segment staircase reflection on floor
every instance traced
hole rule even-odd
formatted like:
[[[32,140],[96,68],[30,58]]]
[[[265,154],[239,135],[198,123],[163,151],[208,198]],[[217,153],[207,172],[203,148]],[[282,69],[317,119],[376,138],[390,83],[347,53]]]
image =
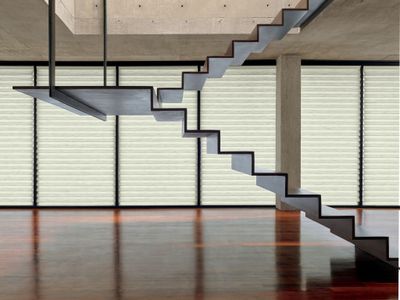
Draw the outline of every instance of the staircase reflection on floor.
[[[0,233],[2,240],[0,251],[0,292],[2,300],[29,299],[43,300],[80,299],[116,300],[129,299],[306,299],[391,299],[397,296],[397,271],[364,254],[358,255],[351,244],[329,233],[327,229],[307,219],[298,212],[284,212],[271,209],[212,209],[72,210],[55,209],[51,210],[0,210]]]

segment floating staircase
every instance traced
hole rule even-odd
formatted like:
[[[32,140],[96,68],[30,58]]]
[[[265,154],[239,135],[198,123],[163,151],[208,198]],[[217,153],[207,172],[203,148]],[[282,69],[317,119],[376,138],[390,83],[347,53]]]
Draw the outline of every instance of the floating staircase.
[[[321,204],[321,195],[316,194],[302,189],[292,190],[288,189],[288,174],[271,170],[261,169],[255,166],[255,152],[241,151],[221,151],[221,132],[217,130],[189,130],[187,124],[187,108],[163,108],[162,103],[175,103],[182,102],[184,90],[201,90],[207,78],[221,78],[228,67],[241,65],[251,53],[263,51],[271,41],[278,40],[284,37],[292,27],[300,24],[324,4],[324,0],[303,1],[296,7],[292,9],[283,9],[280,15],[270,24],[257,26],[249,40],[241,40],[233,41],[225,56],[208,56],[201,72],[183,72],[181,88],[160,88],[156,91],[151,87],[97,87],[68,86],[63,87],[55,86],[57,94],[50,96],[50,87],[13,87],[32,97],[40,99],[79,114],[88,114],[103,120],[109,115],[154,115],[155,119],[162,122],[182,121],[182,137],[193,138],[207,138],[207,153],[222,155],[231,155],[232,169],[251,176],[256,176],[257,185],[278,195],[284,203],[304,212],[307,217],[327,227],[336,235],[352,243],[357,247],[391,265],[397,268],[398,262],[398,251],[396,243],[389,244],[389,236],[370,236],[368,231],[364,231],[357,226],[353,215],[344,214],[340,211]]]

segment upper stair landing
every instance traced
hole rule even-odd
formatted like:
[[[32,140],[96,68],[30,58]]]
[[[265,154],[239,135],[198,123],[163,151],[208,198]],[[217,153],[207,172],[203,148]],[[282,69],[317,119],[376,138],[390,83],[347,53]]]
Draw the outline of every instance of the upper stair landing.
[[[90,115],[102,120],[106,120],[107,116],[114,115],[152,115],[150,98],[153,99],[154,89],[150,86],[117,87],[107,86],[58,86],[54,88],[58,95],[56,98],[50,97],[50,91],[49,87],[43,86],[38,87],[15,87],[13,88],[32,97],[42,100],[79,115]]]

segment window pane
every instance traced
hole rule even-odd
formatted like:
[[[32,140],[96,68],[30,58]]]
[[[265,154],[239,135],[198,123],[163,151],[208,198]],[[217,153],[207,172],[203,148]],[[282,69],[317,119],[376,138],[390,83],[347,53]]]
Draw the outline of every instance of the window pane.
[[[224,151],[256,151],[256,166],[275,170],[275,108],[276,68],[267,66],[244,66],[229,68],[223,78],[209,79],[206,83],[201,95],[202,119],[201,123],[202,129],[220,129],[222,138],[221,145]],[[203,141],[202,154],[202,203],[209,205],[236,204],[240,205],[263,204],[275,204],[275,195],[256,185],[256,177],[244,174],[231,169],[231,160],[230,156],[206,154],[206,141]]]
[[[114,205],[115,167],[114,163],[115,151],[115,118],[110,116],[106,122],[101,121],[90,116],[80,116],[42,101],[38,101],[38,179],[39,205],[63,206],[74,205]],[[103,69],[99,67],[59,67],[57,71],[56,85],[75,85],[103,85]],[[38,68],[38,85],[48,85],[48,68]],[[110,67],[108,81],[109,85],[115,85],[115,69]]]
[[[32,98],[12,89],[13,86],[33,86],[33,67],[0,67],[0,205],[33,205],[33,100]]]
[[[196,138],[182,138],[182,122],[157,122],[153,116],[120,116],[120,205],[192,205],[196,203]],[[181,83],[181,75],[183,71],[196,71],[197,67],[120,67],[120,86],[130,85],[162,87],[179,87]],[[170,104],[163,104],[164,107],[187,107],[189,111],[189,126],[193,127],[196,121],[193,117],[197,114],[195,110],[197,95],[194,91],[184,92],[184,103]]]
[[[399,67],[365,67],[364,70],[364,204],[369,205],[399,205],[399,92]]]
[[[311,191],[322,194],[322,200],[323,204],[354,205],[358,203],[359,173],[359,108],[360,86],[360,67],[320,66],[304,66],[302,70],[302,130],[302,187]]]

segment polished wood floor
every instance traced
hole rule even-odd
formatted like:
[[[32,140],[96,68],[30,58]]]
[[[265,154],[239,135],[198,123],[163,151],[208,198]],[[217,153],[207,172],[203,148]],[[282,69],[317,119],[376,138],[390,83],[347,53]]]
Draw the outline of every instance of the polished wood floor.
[[[88,210],[0,210],[0,300],[65,300],[190,299],[201,300],[228,299],[232,300],[243,299],[397,299],[397,272],[362,253],[356,251],[351,244],[333,235],[325,228],[307,219],[297,212],[282,212],[270,209],[198,209]]]

